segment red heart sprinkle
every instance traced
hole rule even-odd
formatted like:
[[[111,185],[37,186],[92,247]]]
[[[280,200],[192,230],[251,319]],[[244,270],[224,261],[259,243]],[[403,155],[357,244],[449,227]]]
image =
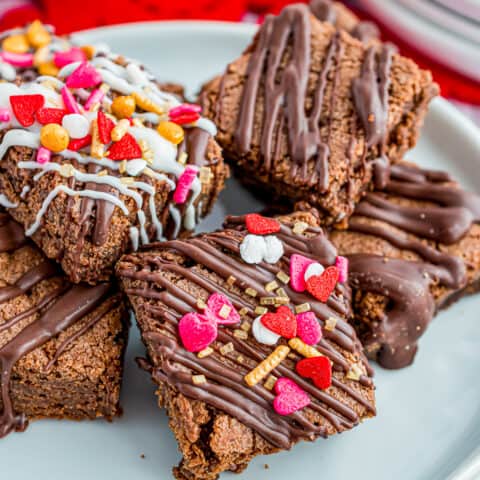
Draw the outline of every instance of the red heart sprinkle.
[[[281,227],[280,223],[276,219],[264,217],[258,214],[247,214],[245,217],[245,223],[248,231],[253,234],[260,235],[265,235],[279,232]]]
[[[195,122],[200,119],[200,115],[198,113],[194,112],[184,113],[175,116],[174,117],[170,117],[170,121],[171,121],[179,125],[190,124]]]
[[[111,143],[111,132],[115,126],[115,123],[109,118],[101,111],[99,111],[97,116],[97,120],[99,136],[101,143],[106,144]]]
[[[35,121],[35,114],[44,104],[44,96],[40,94],[33,94],[31,95],[14,95],[10,96],[10,103],[17,119],[20,124],[25,127],[31,126]]]
[[[316,387],[320,389],[326,389],[330,387],[332,379],[332,367],[331,362],[328,357],[324,356],[318,356],[320,357],[305,358],[299,361],[296,365],[296,371],[303,377],[312,379]]]
[[[37,110],[35,115],[36,119],[40,124],[44,125],[52,123],[59,124],[61,125],[63,117],[68,113],[66,110],[58,108],[43,107]]]
[[[77,151],[91,144],[92,138],[91,134],[84,137],[77,139],[71,139],[69,145],[68,144],[68,149],[73,151]]]
[[[285,338],[290,339],[296,337],[297,323],[294,313],[286,306],[280,306],[275,313],[269,312],[265,314],[261,317],[261,323],[269,330]]]
[[[108,157],[112,160],[126,160],[140,158],[142,157],[142,151],[135,139],[131,134],[127,133],[117,142],[112,144],[112,145],[109,149],[109,153]]]
[[[329,266],[321,275],[315,275],[309,278],[306,282],[306,287],[308,292],[313,296],[320,301],[325,303],[328,299],[334,290],[338,280],[339,275],[339,271],[337,267],[333,266]]]

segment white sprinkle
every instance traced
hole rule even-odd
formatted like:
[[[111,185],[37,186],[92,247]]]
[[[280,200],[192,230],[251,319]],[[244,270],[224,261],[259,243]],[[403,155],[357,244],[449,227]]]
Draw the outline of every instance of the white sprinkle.
[[[310,277],[314,276],[318,276],[322,274],[325,269],[324,268],[320,263],[314,263],[310,264],[307,268],[304,275],[304,280],[307,281]]]
[[[282,243],[277,237],[273,235],[265,236],[266,252],[264,256],[264,259],[267,263],[274,264],[280,260],[284,253],[284,248]]]
[[[257,342],[267,345],[273,345],[277,343],[280,337],[281,336],[273,332],[267,328],[261,323],[261,319],[263,315],[262,315],[255,318],[252,325],[252,333]]]
[[[90,128],[90,124],[86,118],[82,115],[73,113],[75,114],[69,114],[64,116],[62,120],[62,126],[66,129],[69,134],[71,138],[76,139],[82,138],[88,135]]]
[[[246,263],[251,264],[257,264],[262,262],[266,254],[266,243],[264,237],[256,235],[248,234],[243,240],[240,246],[240,253],[241,257]]]

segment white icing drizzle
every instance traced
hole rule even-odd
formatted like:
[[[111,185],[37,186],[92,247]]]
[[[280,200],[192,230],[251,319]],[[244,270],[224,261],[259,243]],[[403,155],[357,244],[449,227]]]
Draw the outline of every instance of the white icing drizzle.
[[[19,205],[17,204],[12,202],[7,198],[5,194],[1,193],[0,196],[0,205],[6,208],[15,208]]]
[[[133,250],[136,251],[138,250],[139,242],[139,234],[138,230],[135,226],[131,226],[129,230],[130,238],[132,245]]]
[[[39,135],[36,133],[30,132],[26,130],[17,129],[13,129],[6,132],[0,145],[0,158],[3,158],[9,148],[13,146],[19,146],[28,147],[34,149],[38,149],[40,145]],[[0,87],[4,85],[0,85]]]
[[[173,236],[174,238],[177,237],[180,229],[181,223],[181,216],[179,210],[173,204],[169,204],[169,209],[171,216],[174,221],[175,226]]]
[[[21,198],[24,199],[25,199],[27,194],[29,193],[31,189],[30,186],[26,185],[27,186],[24,186],[20,195]]]

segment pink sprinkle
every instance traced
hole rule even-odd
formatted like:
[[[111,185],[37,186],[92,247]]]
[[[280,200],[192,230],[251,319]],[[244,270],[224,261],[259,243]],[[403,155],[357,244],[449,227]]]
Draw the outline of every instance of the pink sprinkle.
[[[217,337],[217,323],[212,319],[203,315],[195,313],[188,313],[181,318],[178,325],[179,334],[185,349],[191,352],[198,352],[209,346]]]
[[[96,89],[91,92],[91,93],[84,105],[85,110],[90,110],[95,104],[100,103],[101,103],[105,95],[105,93],[100,89]]]
[[[173,198],[174,202],[178,204],[183,204],[187,199],[191,186],[197,175],[197,169],[188,165],[178,179],[176,189],[174,193]]]
[[[289,415],[295,413],[295,412],[304,408],[310,404],[310,399],[307,393],[302,389],[291,379],[284,377],[279,377],[275,384],[274,389],[277,394],[273,402],[273,407],[276,412],[281,415]]]
[[[338,280],[341,284],[342,283],[346,282],[348,279],[348,258],[347,258],[343,256],[337,256],[335,264],[339,272],[339,276]]]
[[[33,54],[29,53],[13,53],[4,51],[0,53],[0,57],[3,61],[12,65],[16,67],[25,68],[33,66],[34,59]]]
[[[44,147],[40,147],[37,152],[37,154],[36,158],[37,162],[41,164],[45,164],[49,162],[51,158],[51,151],[48,149]]]
[[[78,105],[73,95],[70,91],[65,85],[61,90],[61,93],[64,104],[66,109],[71,113],[76,113],[80,114],[80,110]]]
[[[315,315],[312,311],[308,311],[296,315],[297,325],[297,336],[305,343],[309,345],[316,345],[321,340],[322,336],[322,331],[318,320]]]
[[[94,87],[99,84],[103,80],[101,74],[97,71],[93,65],[87,62],[83,62],[78,66],[66,80],[66,85],[70,88],[90,88]]]
[[[10,112],[8,108],[0,108],[0,122],[8,122],[11,120],[11,116]]]
[[[187,114],[197,114],[201,113],[201,109],[202,110],[200,106],[195,104],[189,104],[185,103],[173,108],[169,111],[169,115],[171,119],[175,117],[180,116]]]
[[[207,305],[207,309],[205,313],[208,316],[212,316],[218,324],[235,324],[240,322],[240,316],[231,302],[225,295],[218,293],[214,293],[208,298]],[[228,315],[221,316],[220,315],[221,310],[223,306],[229,307]]]
[[[80,48],[76,47],[72,47],[70,50],[64,51],[55,52],[54,57],[54,62],[57,67],[61,68],[65,66],[74,62],[83,62],[87,60],[87,58],[85,54]]]
[[[292,289],[298,292],[302,292],[305,291],[306,287],[304,276],[307,268],[310,264],[314,263],[314,261],[308,258],[298,254],[292,254],[290,258],[290,282]]]

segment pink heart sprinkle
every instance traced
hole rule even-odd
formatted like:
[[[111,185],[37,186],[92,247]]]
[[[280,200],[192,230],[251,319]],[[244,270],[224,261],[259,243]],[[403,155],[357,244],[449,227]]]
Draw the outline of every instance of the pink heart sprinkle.
[[[234,307],[231,302],[225,295],[218,293],[214,293],[208,298],[207,305],[207,309],[205,313],[208,316],[212,316],[216,323],[229,325],[239,323],[240,321],[240,316]]]
[[[83,62],[77,67],[67,79],[66,82],[67,87],[72,88],[90,88],[95,86],[102,82],[102,78],[101,74],[97,71],[93,65],[87,62]]]
[[[292,289],[298,292],[302,292],[306,290],[306,286],[304,277],[306,269],[311,264],[315,262],[308,258],[298,254],[292,254],[290,258],[290,282]]]
[[[85,53],[81,49],[77,47],[73,47],[69,50],[65,51],[61,51],[55,52],[54,57],[54,62],[57,67],[61,68],[71,63],[76,62],[83,62],[87,60]]]
[[[197,175],[197,169],[188,165],[178,179],[176,189],[174,193],[173,198],[174,202],[178,204],[183,204],[187,199],[191,186],[195,179]]]
[[[339,275],[338,280],[341,284],[342,283],[346,282],[348,278],[348,258],[343,256],[337,256],[335,263],[335,265],[338,269],[339,271]]]
[[[312,311],[308,311],[296,315],[297,325],[297,336],[305,343],[309,345],[315,345],[321,340],[322,336],[322,332],[321,327],[315,315]]]
[[[298,386],[295,382],[290,379],[285,377],[280,377],[275,384],[274,389],[277,394],[273,402],[274,410],[280,415],[289,415],[304,408],[310,404],[310,399],[307,393]]]
[[[209,346],[217,337],[217,327],[216,322],[207,316],[191,312],[183,316],[179,322],[178,326],[179,334],[185,349],[191,352],[198,352]]]

